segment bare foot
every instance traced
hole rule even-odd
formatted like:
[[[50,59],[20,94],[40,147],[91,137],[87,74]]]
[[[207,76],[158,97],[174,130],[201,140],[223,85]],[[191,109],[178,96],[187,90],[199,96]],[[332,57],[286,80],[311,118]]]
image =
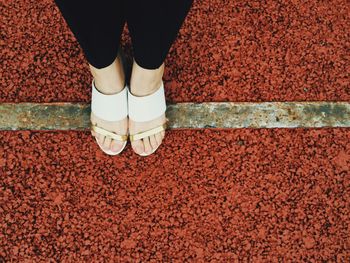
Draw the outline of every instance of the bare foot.
[[[164,63],[157,69],[153,70],[145,69],[139,66],[134,60],[131,79],[130,84],[131,93],[136,96],[144,96],[149,95],[153,93],[158,90],[161,86],[162,78],[164,71]],[[131,145],[134,151],[138,154],[146,153],[147,154],[151,153],[153,149],[157,148],[161,144],[163,139],[165,135],[165,130],[158,133],[138,140],[136,140],[131,142]],[[153,120],[145,122],[135,122],[129,118],[129,128],[130,134],[134,134],[148,130],[154,128],[163,124],[166,120],[165,113],[159,117]]]
[[[107,67],[100,69],[95,68],[89,64],[90,69],[93,76],[96,89],[100,92],[108,95],[112,94],[116,94],[123,90],[125,86],[125,76],[122,65],[121,60],[119,54],[116,60],[112,64]],[[98,118],[92,111],[90,121],[91,119],[92,124],[96,124],[100,127],[109,131],[114,132],[121,135],[127,134],[128,126],[128,119],[127,117],[122,120],[118,121],[108,121]],[[91,134],[96,137],[98,141],[105,150],[111,150],[117,152],[121,149],[124,143],[120,141],[109,138],[92,130],[91,129]]]

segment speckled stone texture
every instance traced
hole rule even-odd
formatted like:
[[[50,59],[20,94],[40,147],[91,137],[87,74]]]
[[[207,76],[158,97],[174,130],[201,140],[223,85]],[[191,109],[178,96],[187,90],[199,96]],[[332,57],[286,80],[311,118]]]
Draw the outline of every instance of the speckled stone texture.
[[[88,131],[46,132],[0,131],[0,262],[89,262],[93,261],[138,262],[350,262],[350,129],[331,129],[294,129],[170,130],[156,153],[144,158],[134,154],[129,143],[121,156],[108,156],[101,151]],[[174,102],[247,101],[289,101],[308,100],[349,101],[349,19],[350,7],[347,1],[254,1],[196,0],[166,60],[165,83],[167,100]],[[0,102],[91,102],[91,78],[86,61],[79,47],[52,0],[0,1]],[[128,33],[125,27],[123,40],[128,56],[132,55]]]
[[[245,101],[262,101],[327,100],[350,101],[349,68],[350,6],[346,0],[323,1],[294,1],[196,0],[193,5],[166,59],[166,69],[164,77],[167,98],[174,102]],[[29,101],[36,102],[73,101],[89,102],[91,97],[90,76],[88,65],[79,46],[52,0],[10,0],[0,2],[1,21],[0,26],[0,74],[1,78],[0,102],[12,102]],[[130,54],[130,40],[126,26],[123,37],[123,44]]]
[[[56,262],[104,262],[112,260],[118,262],[246,262],[348,262],[350,258],[350,143],[350,129],[332,129],[290,129],[184,130],[170,131],[155,155],[143,158],[134,154],[129,144],[121,156],[111,157],[102,153],[88,132],[1,132],[0,176],[0,261],[36,261],[52,259]]]

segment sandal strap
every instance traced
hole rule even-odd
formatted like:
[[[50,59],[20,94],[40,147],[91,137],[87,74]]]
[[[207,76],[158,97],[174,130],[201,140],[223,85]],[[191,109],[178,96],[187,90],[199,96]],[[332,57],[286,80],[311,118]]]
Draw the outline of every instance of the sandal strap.
[[[149,121],[155,119],[163,114],[166,110],[166,102],[165,98],[164,85],[162,80],[161,87],[157,91],[149,95],[145,96],[136,96],[131,93],[127,86],[128,96],[128,110],[129,118],[136,122],[142,122]]]
[[[166,130],[167,126],[167,122],[165,122],[165,123],[159,126],[152,129],[141,132],[131,135],[131,134],[129,135],[130,141],[133,141],[141,139],[147,137],[151,135],[156,134],[164,130]]]
[[[126,141],[128,139],[128,135],[120,135],[113,132],[111,132],[95,125],[91,124],[91,129],[98,133],[110,138],[113,139],[120,141]]]
[[[104,120],[109,121],[118,121],[124,119],[128,114],[128,109],[127,94],[128,96],[126,85],[123,90],[116,94],[107,95],[102,93],[95,88],[94,78],[92,81],[92,92],[91,107],[91,111],[98,117]]]

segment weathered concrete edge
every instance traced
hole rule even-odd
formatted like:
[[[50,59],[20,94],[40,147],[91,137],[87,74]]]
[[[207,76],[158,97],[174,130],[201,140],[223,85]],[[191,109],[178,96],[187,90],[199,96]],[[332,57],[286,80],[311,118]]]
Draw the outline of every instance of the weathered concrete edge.
[[[331,102],[263,102],[259,103],[245,102],[218,102],[196,103],[185,103],[167,104],[167,116],[170,120],[169,129],[184,128],[288,128],[345,127],[350,127],[350,102]],[[90,119],[90,104],[78,103],[73,103],[57,102],[55,103],[0,103],[0,130],[84,130],[89,129]]]

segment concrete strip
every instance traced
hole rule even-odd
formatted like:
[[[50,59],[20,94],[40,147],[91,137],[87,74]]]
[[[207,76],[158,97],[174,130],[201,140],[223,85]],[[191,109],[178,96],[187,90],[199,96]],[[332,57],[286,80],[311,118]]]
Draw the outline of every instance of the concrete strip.
[[[286,128],[308,127],[312,128],[317,127],[350,127],[350,103],[346,102],[265,102],[261,103],[243,102],[211,102],[207,103],[186,103],[168,104],[167,113],[169,120],[169,129],[182,128]],[[89,129],[90,119],[90,104],[74,103],[0,103],[0,130],[84,130]]]

